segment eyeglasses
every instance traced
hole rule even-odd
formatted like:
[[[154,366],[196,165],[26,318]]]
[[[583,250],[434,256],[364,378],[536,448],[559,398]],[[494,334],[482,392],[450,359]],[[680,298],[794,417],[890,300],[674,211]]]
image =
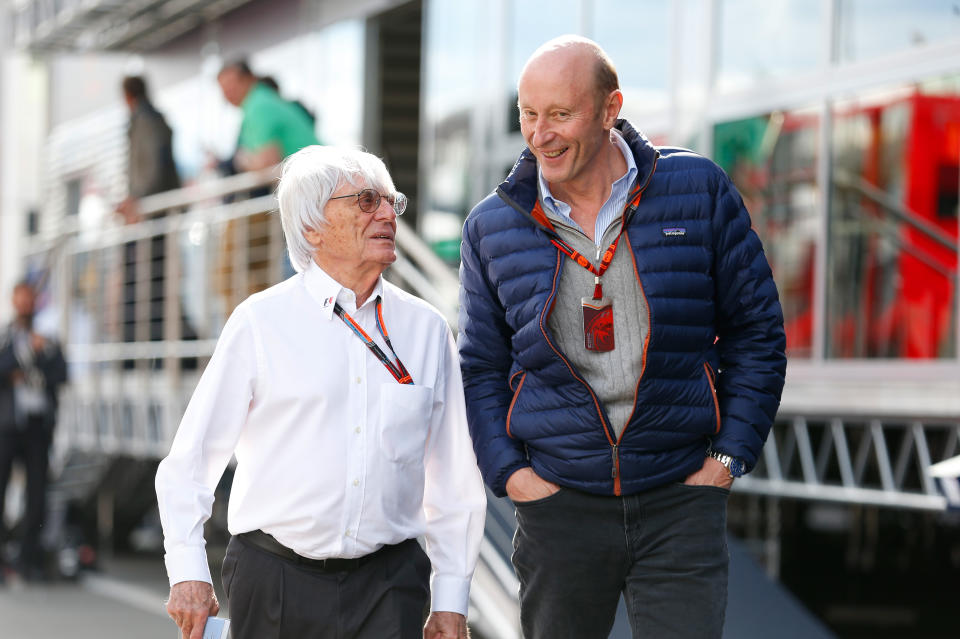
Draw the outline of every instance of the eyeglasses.
[[[340,199],[356,197],[357,204],[362,211],[368,213],[375,213],[378,209],[383,198],[385,197],[397,216],[402,215],[406,209],[408,201],[406,196],[398,191],[391,196],[382,196],[377,190],[369,189],[364,189],[357,193],[334,197],[328,199]]]

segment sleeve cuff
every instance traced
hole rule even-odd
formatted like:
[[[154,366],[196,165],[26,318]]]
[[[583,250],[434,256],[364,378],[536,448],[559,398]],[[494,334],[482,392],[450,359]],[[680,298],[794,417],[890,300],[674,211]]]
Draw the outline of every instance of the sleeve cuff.
[[[165,553],[165,563],[171,588],[176,583],[187,581],[201,581],[213,584],[205,550],[205,546],[185,546]]]
[[[467,616],[469,604],[469,598],[470,580],[455,576],[434,574],[431,578],[431,612],[455,612]]]

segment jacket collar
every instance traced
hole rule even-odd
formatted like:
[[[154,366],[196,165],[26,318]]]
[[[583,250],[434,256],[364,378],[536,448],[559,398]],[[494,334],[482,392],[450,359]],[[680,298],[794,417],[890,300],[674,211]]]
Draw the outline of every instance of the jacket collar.
[[[497,189],[502,198],[526,211],[532,211],[537,201],[538,195],[537,185],[538,175],[536,158],[526,147],[505,180]],[[632,152],[636,163],[638,180],[643,182],[653,169],[657,154],[656,149],[643,134],[638,131],[625,119],[618,119],[614,126],[620,133]]]

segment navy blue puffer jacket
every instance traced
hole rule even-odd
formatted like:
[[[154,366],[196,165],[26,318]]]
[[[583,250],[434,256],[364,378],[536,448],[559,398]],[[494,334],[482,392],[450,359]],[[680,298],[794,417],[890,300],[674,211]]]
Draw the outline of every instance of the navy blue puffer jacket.
[[[546,321],[556,296],[561,269],[572,266],[530,215],[537,201],[537,160],[526,149],[503,184],[474,208],[463,226],[459,345],[470,429],[482,475],[495,494],[504,496],[506,479],[516,470],[530,465],[542,479],[595,494],[631,494],[686,477],[701,466],[708,444],[743,460],[752,470],[778,409],[786,367],[782,313],[771,271],[741,199],[725,173],[710,161],[687,150],[654,147],[623,119],[616,124],[634,153],[643,194],[619,245],[632,249],[639,283],[649,308],[650,330],[633,413],[619,441],[595,392],[558,348]]]

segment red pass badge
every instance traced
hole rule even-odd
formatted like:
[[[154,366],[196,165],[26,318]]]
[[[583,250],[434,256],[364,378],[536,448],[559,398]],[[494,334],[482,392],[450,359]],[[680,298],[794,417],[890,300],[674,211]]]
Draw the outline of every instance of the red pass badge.
[[[598,300],[589,297],[582,298],[584,341],[586,350],[604,352],[614,350],[614,329],[612,307],[612,300],[605,298]]]

